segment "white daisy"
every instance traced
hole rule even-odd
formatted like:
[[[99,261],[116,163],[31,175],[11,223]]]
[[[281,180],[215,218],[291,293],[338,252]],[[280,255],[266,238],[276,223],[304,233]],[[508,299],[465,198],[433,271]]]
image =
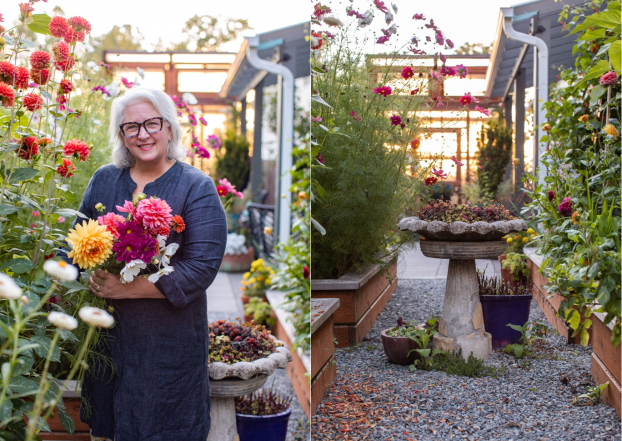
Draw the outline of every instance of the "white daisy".
[[[108,328],[113,325],[114,319],[109,313],[101,309],[87,306],[88,307],[82,307],[79,311],[79,317],[86,323],[93,326],[100,327]]]
[[[22,293],[22,289],[14,282],[12,278],[7,275],[3,273],[0,273],[0,299],[17,299],[21,297]]]
[[[77,328],[78,324],[77,320],[73,317],[61,312],[53,311],[48,314],[47,320],[55,326],[61,329],[69,330],[73,330]]]
[[[43,266],[44,271],[49,275],[54,278],[65,281],[76,280],[78,276],[78,272],[77,268],[69,264],[64,261],[47,260]]]

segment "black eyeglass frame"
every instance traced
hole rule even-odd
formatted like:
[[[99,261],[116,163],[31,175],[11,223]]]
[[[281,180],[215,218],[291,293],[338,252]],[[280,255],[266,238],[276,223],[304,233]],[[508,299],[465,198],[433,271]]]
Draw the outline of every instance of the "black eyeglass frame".
[[[146,133],[150,134],[154,134],[159,132],[163,129],[163,125],[164,121],[168,122],[165,118],[161,117],[154,117],[146,120],[141,123],[135,122],[129,122],[119,125],[121,132],[125,138],[130,138],[135,137],[139,135],[141,126],[144,128]],[[160,129],[156,131],[150,132],[147,128],[145,124],[149,121],[155,120],[156,119],[160,120]],[[138,132],[134,135],[125,135],[124,126],[131,124],[138,124],[139,128],[138,127]]]

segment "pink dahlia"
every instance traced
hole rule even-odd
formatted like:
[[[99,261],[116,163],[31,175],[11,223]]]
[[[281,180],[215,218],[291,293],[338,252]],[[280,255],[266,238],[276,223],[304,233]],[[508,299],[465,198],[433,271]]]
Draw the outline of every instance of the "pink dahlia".
[[[562,200],[562,202],[558,208],[558,212],[562,215],[568,217],[566,216],[571,216],[573,213],[573,205],[571,197],[567,197]]]
[[[601,86],[605,87],[609,86],[613,86],[617,83],[618,79],[618,78],[615,71],[611,71],[602,75],[599,80]]]
[[[48,82],[49,78],[49,71],[46,69],[40,69],[42,70],[35,69],[31,69],[30,72],[30,77],[35,84],[40,85],[44,85]]]
[[[391,95],[392,91],[392,90],[390,86],[381,86],[383,87],[374,88],[373,91],[374,93],[382,95],[385,97]]]
[[[49,53],[45,51],[36,51],[31,53],[29,61],[32,68],[39,69],[43,69],[48,67],[51,61],[51,57]]]
[[[133,215],[134,211],[134,206],[132,202],[133,201],[130,201],[126,200],[123,206],[118,206],[117,204],[116,208],[119,212],[132,213]]]
[[[61,38],[70,30],[70,25],[64,17],[59,16],[55,16],[50,20],[49,24],[49,28],[50,32],[54,37]]]
[[[98,221],[100,225],[106,226],[108,232],[109,232],[115,237],[113,238],[118,238],[120,234],[119,231],[119,224],[122,224],[126,221],[123,217],[113,212],[109,212],[103,216],[99,216]]]
[[[53,56],[55,61],[62,62],[66,62],[70,55],[70,49],[69,45],[65,42],[61,40],[54,44],[52,48]]]
[[[2,82],[11,85],[13,84],[14,70],[14,66],[11,62],[7,61],[0,61],[0,82]]]
[[[157,232],[165,226],[169,224],[172,218],[172,210],[168,203],[158,198],[150,197],[139,202],[136,208],[136,220],[142,223],[143,227],[152,231]]]
[[[59,92],[63,94],[67,94],[76,89],[75,88],[74,84],[69,80],[64,79],[60,81],[59,90]]]
[[[67,71],[71,69],[75,64],[75,58],[72,56],[70,56],[66,59],[61,61],[57,61],[54,63],[57,68],[63,71]]]
[[[76,17],[72,17],[68,19],[68,24],[76,31],[81,32],[79,31],[84,31],[88,34],[90,34],[91,30],[91,26],[89,22],[85,19],[81,17],[77,16]]]

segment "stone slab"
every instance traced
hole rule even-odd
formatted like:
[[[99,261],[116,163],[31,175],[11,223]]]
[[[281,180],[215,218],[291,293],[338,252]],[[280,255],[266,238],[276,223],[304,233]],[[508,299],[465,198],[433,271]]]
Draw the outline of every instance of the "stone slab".
[[[311,334],[313,335],[325,322],[331,318],[340,305],[340,300],[333,298],[311,298]]]
[[[425,240],[420,242],[421,251],[425,256],[433,258],[460,260],[489,259],[495,259],[504,252],[507,246],[506,242],[502,241],[474,242],[453,242]]]

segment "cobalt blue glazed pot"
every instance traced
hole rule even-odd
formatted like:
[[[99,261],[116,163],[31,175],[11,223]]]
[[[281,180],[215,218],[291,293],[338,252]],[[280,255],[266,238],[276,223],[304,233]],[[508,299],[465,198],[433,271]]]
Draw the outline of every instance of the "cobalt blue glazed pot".
[[[508,326],[508,323],[519,326],[523,326],[529,319],[531,301],[533,297],[530,293],[529,295],[507,295],[503,296],[485,295],[479,295],[482,308],[484,320],[485,330],[492,335],[492,347],[496,349],[504,349],[507,345],[517,343],[521,336],[520,332],[515,330]]]
[[[256,415],[249,415],[236,413],[236,417],[237,429],[240,441],[286,441],[288,421],[291,412],[291,408],[279,414],[262,416]]]

